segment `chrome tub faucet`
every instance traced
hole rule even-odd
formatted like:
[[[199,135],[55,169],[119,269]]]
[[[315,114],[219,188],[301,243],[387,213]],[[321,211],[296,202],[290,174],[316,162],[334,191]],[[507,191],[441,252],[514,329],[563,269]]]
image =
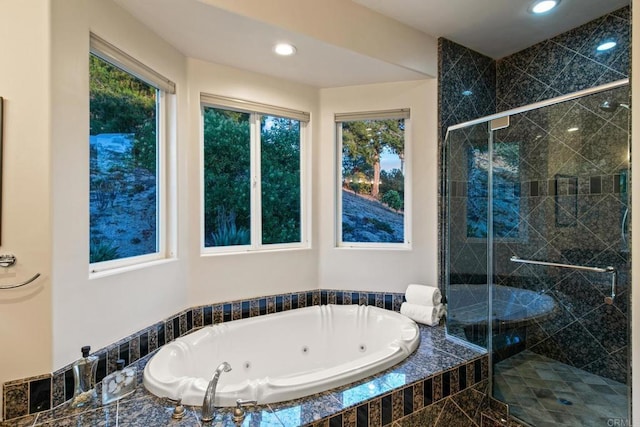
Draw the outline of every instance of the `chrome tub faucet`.
[[[201,420],[204,422],[210,422],[214,419],[215,415],[215,406],[214,406],[216,391],[217,384],[220,376],[222,372],[228,372],[232,370],[231,366],[227,362],[223,362],[217,367],[211,380],[208,385],[204,398],[202,407],[202,411]]]

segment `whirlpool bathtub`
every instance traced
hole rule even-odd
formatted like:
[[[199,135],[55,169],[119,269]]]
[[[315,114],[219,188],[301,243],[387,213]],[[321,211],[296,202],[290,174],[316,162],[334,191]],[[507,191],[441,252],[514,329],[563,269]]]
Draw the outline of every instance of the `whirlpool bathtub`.
[[[144,373],[144,386],[156,396],[180,399],[186,405],[201,405],[207,385],[218,365],[227,361],[233,369],[221,375],[218,383],[215,406],[234,406],[237,399],[251,399],[263,404],[289,400],[317,393],[362,379],[395,365],[411,354],[418,346],[420,339],[419,329],[413,321],[398,313],[372,306],[344,305],[324,305],[304,308],[224,323],[206,327],[163,346],[146,366]]]

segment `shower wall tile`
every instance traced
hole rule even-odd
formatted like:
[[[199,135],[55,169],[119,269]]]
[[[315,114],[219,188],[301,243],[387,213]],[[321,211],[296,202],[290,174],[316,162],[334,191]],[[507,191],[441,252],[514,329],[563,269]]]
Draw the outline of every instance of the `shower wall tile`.
[[[439,94],[439,120],[441,132],[440,139],[444,138],[448,126],[495,113],[496,95],[496,69],[494,60],[465,47],[441,37],[438,41],[439,59],[438,78]]]
[[[615,352],[627,346],[627,339],[629,330],[626,316],[616,307],[612,305],[602,305],[580,320],[581,325],[590,332],[598,343],[609,352]]]
[[[496,103],[500,106],[499,111],[510,109],[622,79],[629,76],[630,52],[630,7],[625,7],[553,38],[542,42],[497,61],[496,72]],[[595,49],[603,40],[614,37],[618,43],[615,48],[604,52],[599,52]]]

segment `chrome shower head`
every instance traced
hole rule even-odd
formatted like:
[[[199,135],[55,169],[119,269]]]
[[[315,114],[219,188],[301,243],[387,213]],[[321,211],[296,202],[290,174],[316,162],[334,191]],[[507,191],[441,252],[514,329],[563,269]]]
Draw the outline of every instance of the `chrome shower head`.
[[[630,108],[628,104],[619,103],[616,101],[610,101],[606,100],[599,105],[600,109],[607,112],[614,112],[619,108],[617,107],[622,107],[627,109],[631,109]]]

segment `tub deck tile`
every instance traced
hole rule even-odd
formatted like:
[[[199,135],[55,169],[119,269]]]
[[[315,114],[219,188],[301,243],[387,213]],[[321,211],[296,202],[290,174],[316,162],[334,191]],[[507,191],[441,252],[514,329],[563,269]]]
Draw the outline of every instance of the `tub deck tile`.
[[[433,328],[429,327],[420,327],[421,338],[421,342],[426,344],[440,351],[448,353],[460,359],[465,359],[467,360],[472,359],[484,354],[470,347],[458,343],[447,338],[443,327],[437,327]]]
[[[239,320],[243,318],[242,308],[242,304],[240,301],[236,301],[231,304],[231,320]],[[248,310],[248,305],[247,308]]]
[[[267,297],[267,314],[277,313],[276,312],[276,297],[270,296],[271,297]]]
[[[250,310],[249,313],[249,317],[255,317],[261,315],[260,300],[250,300],[249,303]],[[265,313],[262,314],[266,314],[266,306],[265,308]]]
[[[375,293],[375,306],[380,308],[384,308],[384,294],[380,293]]]
[[[348,408],[362,403],[374,398],[390,392],[398,386],[395,377],[398,374],[390,373],[378,374],[355,383],[340,387],[329,392],[341,405],[340,409]],[[386,378],[389,376],[393,378]]]
[[[197,329],[203,327],[204,325],[204,316],[203,307],[200,307],[193,309],[193,329]]]
[[[380,427],[382,424],[382,415],[381,400],[377,399],[370,402],[369,401],[368,408],[369,406],[368,423],[369,427]]]
[[[411,383],[417,381],[426,377],[431,376],[459,365],[465,362],[465,359],[461,359],[433,348],[429,348],[426,352],[417,352],[410,356],[405,363],[393,368],[395,372],[400,373],[406,376],[406,382]]]
[[[158,332],[156,327],[155,327],[148,330],[148,353],[154,352],[158,347]]]
[[[282,422],[275,413],[268,408],[262,407],[256,408],[245,408],[245,418],[240,426],[245,427],[253,427],[257,426],[264,427],[284,427],[288,425]],[[211,425],[214,427],[239,427],[233,420],[230,411],[225,410],[218,413],[211,424],[204,424],[207,425]],[[195,411],[198,424],[188,424],[187,426],[191,427],[202,426],[197,417],[199,417],[199,408]],[[168,423],[167,425],[173,425]]]
[[[41,421],[40,415],[38,418],[35,425],[45,427],[72,427],[81,426],[104,427],[117,427],[117,405],[113,404],[105,407],[101,407],[93,410],[85,411],[74,416],[70,416],[61,418],[57,418],[53,420]],[[128,424],[129,426],[138,426],[143,424],[136,423]]]
[[[268,405],[269,408],[283,424],[285,426],[293,426],[304,425],[312,423],[340,412],[343,408],[342,403],[331,393],[325,392],[318,395]]]
[[[333,290],[329,290],[328,293],[328,304],[337,304],[337,292]]]
[[[353,408],[348,410],[343,413],[343,427],[357,427],[357,417],[356,410],[357,409]]]
[[[224,319],[224,305],[220,304],[215,304],[217,305],[213,305],[213,324],[216,324],[223,323]],[[229,316],[230,314],[230,306],[229,308]]]
[[[403,390],[397,390],[392,393],[392,420],[395,421],[403,417],[404,415],[404,394]]]
[[[432,395],[433,397],[433,401],[435,402],[440,400],[443,398],[442,381],[442,376],[443,375],[439,374],[434,376],[432,385],[433,389]]]
[[[0,421],[0,425],[4,426],[5,424],[9,427],[29,427],[34,426],[37,418],[38,414],[34,415],[29,415],[13,419],[4,423]]]
[[[346,305],[350,305],[353,303],[352,298],[352,293],[350,292],[344,292],[343,295],[343,304]],[[357,304],[357,301],[356,302]]]

